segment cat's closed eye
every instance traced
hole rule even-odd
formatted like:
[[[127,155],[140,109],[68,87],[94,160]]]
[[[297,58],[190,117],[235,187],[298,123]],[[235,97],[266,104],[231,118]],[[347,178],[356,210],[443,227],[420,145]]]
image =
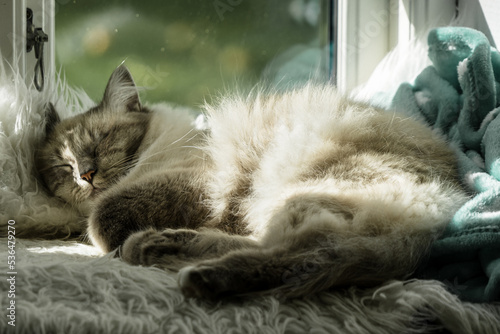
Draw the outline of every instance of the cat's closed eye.
[[[60,169],[65,171],[68,172],[72,172],[73,170],[73,166],[69,164],[59,164],[61,165],[57,165],[52,168],[55,168]]]

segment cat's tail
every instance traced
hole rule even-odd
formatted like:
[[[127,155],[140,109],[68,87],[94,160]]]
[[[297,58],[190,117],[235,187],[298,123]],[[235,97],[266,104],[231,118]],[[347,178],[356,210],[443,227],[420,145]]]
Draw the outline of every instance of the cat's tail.
[[[228,296],[258,293],[271,294],[282,298],[306,296],[336,286],[373,286],[392,279],[403,279],[413,272],[422,255],[429,246],[433,238],[430,233],[404,236],[392,234],[373,237],[365,236],[318,236],[311,244],[298,246],[296,245],[281,246],[265,249],[249,249],[230,253],[222,258],[203,262],[198,265],[184,268],[179,273],[178,281],[182,292],[189,297],[216,299]]]

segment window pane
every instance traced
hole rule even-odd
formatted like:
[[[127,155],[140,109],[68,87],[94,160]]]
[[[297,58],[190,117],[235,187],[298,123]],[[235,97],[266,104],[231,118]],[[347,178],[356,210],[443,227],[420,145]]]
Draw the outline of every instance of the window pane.
[[[210,95],[235,86],[245,89],[262,80],[282,85],[291,82],[305,81],[311,77],[320,80],[328,80],[328,1],[321,0],[202,0],[136,1],[56,0],[56,63],[62,68],[70,84],[84,88],[95,101],[100,99],[107,79],[112,70],[123,61],[130,69],[138,85],[149,89],[141,93],[144,100],[152,101],[168,101],[191,106],[198,106]]]

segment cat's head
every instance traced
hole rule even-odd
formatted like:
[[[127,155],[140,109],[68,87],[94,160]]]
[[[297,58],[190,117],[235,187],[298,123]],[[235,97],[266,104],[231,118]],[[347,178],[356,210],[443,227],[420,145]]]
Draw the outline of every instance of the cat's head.
[[[150,117],[148,111],[140,103],[138,93],[133,80],[128,70],[122,65],[115,70],[109,80],[102,100],[98,105],[83,113],[67,119],[61,120],[53,105],[49,103],[46,113],[46,136],[41,146],[36,152],[36,163],[38,171],[48,190],[54,195],[84,211],[96,196],[114,184],[127,173],[136,161],[136,154],[147,130]]]

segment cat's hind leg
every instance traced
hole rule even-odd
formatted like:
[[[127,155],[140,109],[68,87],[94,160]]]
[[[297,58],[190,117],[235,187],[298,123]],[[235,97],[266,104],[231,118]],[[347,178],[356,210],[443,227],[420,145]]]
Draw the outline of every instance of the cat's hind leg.
[[[179,272],[178,283],[183,293],[189,297],[216,299],[236,295],[244,295],[250,293],[270,293],[285,297],[301,297],[321,291],[333,286],[373,286],[391,279],[403,279],[412,273],[422,256],[428,248],[435,235],[431,230],[404,230],[406,231],[368,229],[362,233],[348,228],[357,217],[358,212],[354,207],[348,208],[332,196],[321,196],[308,194],[289,199],[282,209],[275,214],[269,226],[268,232],[262,241],[262,247],[258,248],[233,251],[220,258],[201,262],[195,265],[184,268]],[[376,219],[373,214],[366,219]]]
[[[186,267],[180,270],[178,280],[181,290],[185,296],[213,300],[236,295],[245,295],[251,293],[273,294],[282,297],[303,297],[335,286],[339,287],[355,285],[360,286],[373,286],[391,279],[403,279],[414,270],[415,261],[420,255],[422,235],[409,235],[402,239],[389,235],[381,237],[354,237],[343,240],[334,236],[330,238],[322,237],[318,234],[309,247],[298,248],[283,246],[266,249],[251,249],[232,252],[219,259],[204,261],[196,265]]]

